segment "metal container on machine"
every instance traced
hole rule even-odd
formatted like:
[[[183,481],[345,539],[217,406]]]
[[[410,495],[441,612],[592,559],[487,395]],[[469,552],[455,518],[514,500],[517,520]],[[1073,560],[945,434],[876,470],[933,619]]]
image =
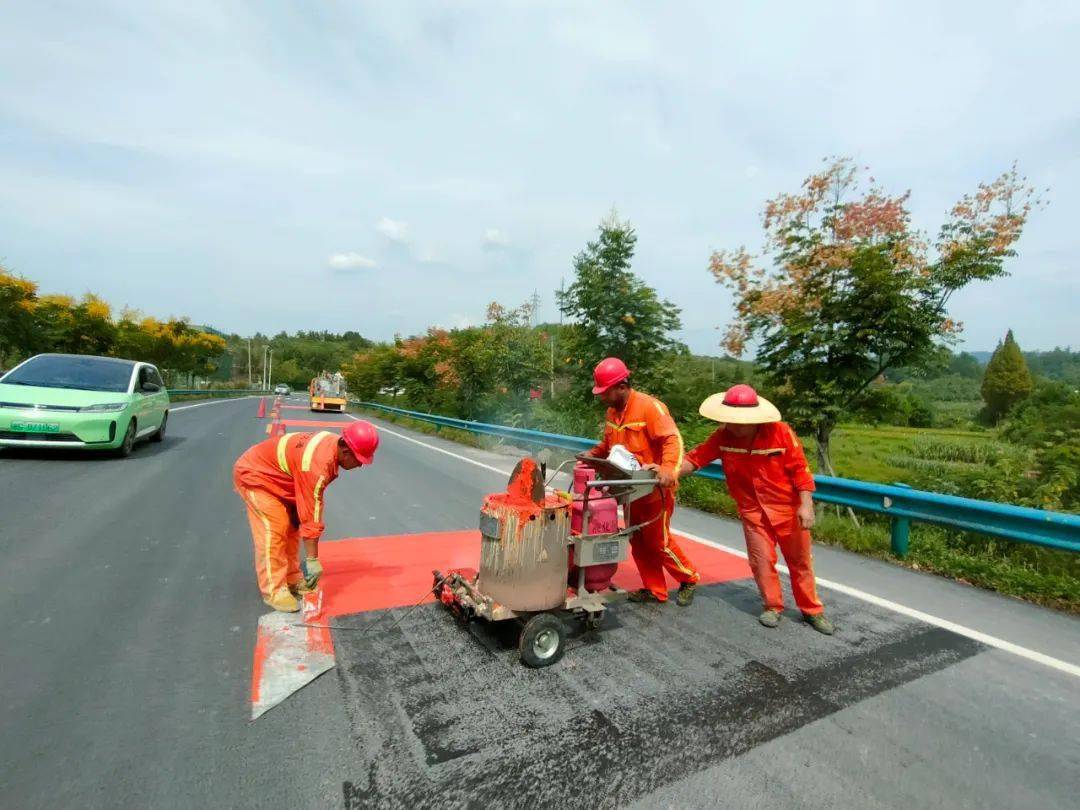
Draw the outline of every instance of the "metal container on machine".
[[[569,559],[570,500],[551,494],[546,496],[541,504],[527,506],[519,502],[506,502],[499,493],[486,499],[480,516],[481,550],[477,589],[500,605],[518,612],[543,611],[561,607],[566,599],[566,582]]]

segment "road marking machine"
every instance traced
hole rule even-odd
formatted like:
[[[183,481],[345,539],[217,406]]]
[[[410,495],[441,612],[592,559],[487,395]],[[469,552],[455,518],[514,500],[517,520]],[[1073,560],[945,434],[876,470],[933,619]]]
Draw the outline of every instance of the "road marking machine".
[[[480,514],[480,570],[462,569],[434,573],[433,592],[465,625],[474,620],[494,622],[515,621],[521,625],[518,646],[522,662],[529,667],[545,667],[559,661],[565,650],[569,621],[582,620],[587,631],[599,629],[608,603],[626,597],[626,592],[610,584],[618,564],[627,558],[629,537],[645,524],[621,525],[618,513],[634,501],[649,494],[657,485],[653,472],[642,470],[626,471],[605,460],[579,454],[575,468],[573,492],[563,492],[546,486],[543,473],[534,458],[523,458],[514,469],[506,491],[486,496]]]

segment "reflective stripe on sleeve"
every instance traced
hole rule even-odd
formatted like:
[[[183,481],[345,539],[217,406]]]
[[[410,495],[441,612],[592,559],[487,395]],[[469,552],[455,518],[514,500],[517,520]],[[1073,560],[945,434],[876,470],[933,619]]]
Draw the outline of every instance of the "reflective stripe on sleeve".
[[[317,481],[314,488],[313,498],[314,502],[313,515],[313,522],[319,523],[321,517],[322,503],[322,491],[325,485],[325,477],[321,476]]]

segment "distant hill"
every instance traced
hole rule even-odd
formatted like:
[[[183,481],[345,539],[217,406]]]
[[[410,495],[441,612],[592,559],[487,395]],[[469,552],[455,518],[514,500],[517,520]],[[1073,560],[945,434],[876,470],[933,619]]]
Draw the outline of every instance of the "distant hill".
[[[993,353],[992,351],[971,351],[966,353],[968,353],[977,359],[981,364],[986,365],[989,361]]]

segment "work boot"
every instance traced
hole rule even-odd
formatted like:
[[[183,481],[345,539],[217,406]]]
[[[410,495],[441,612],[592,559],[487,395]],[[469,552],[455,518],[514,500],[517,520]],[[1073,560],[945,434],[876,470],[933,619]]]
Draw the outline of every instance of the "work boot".
[[[305,580],[302,579],[295,583],[289,583],[288,589],[293,596],[299,599],[302,599],[303,595],[311,591],[312,589],[308,587]]]
[[[835,633],[835,628],[829,619],[822,613],[820,614],[803,614],[804,620],[820,633],[831,636]]]
[[[264,598],[264,603],[275,610],[282,612],[298,612],[300,609],[300,604],[290,591],[286,588],[281,588],[268,598]]]
[[[658,599],[650,590],[643,588],[636,591],[629,593],[627,597],[628,601],[638,603],[662,603],[662,600]]]
[[[758,620],[764,626],[770,628],[774,628],[778,627],[782,615],[780,611],[773,609],[767,609],[759,615]]]
[[[677,594],[676,603],[680,606],[685,607],[690,605],[694,600],[697,584],[693,582],[681,583]]]

